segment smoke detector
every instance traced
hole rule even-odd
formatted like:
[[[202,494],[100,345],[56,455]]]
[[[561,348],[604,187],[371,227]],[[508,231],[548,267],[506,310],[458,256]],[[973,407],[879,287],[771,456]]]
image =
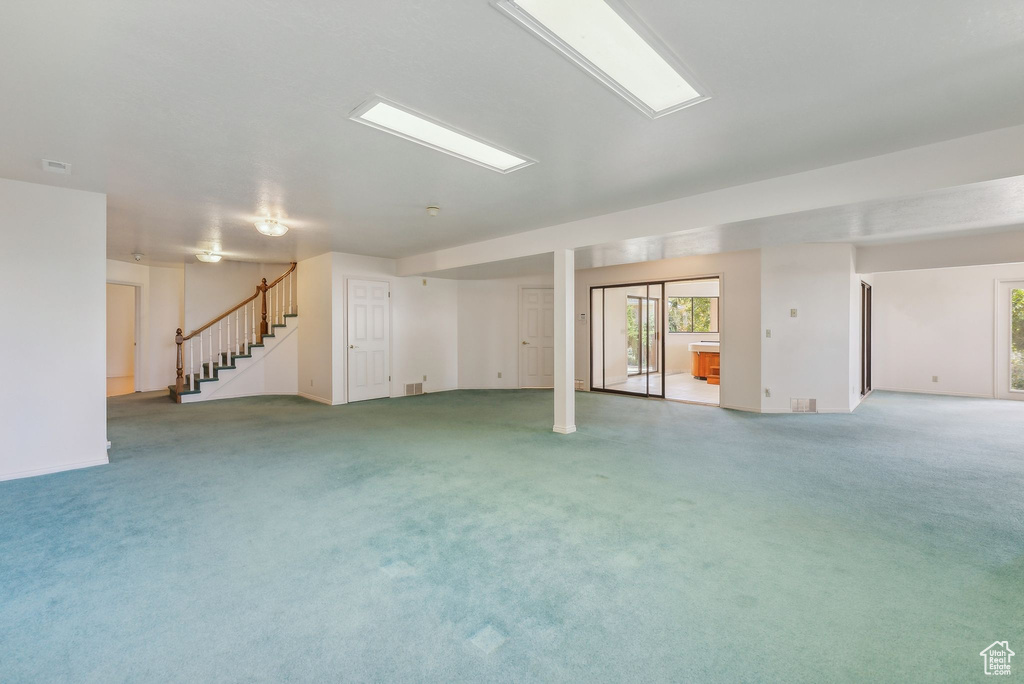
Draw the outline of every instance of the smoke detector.
[[[54,173],[67,175],[71,173],[71,164],[53,160],[42,159],[41,162],[43,170]]]
[[[144,256],[142,253],[133,253],[132,256],[135,262],[141,262]]]
[[[426,211],[429,216],[435,217],[439,214],[440,210],[439,206],[433,205],[426,207]]]

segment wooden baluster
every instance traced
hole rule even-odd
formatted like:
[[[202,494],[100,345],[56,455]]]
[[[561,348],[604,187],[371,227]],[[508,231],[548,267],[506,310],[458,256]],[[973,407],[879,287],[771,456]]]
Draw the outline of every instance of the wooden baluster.
[[[176,330],[175,342],[177,347],[176,366],[176,402],[181,403],[181,394],[184,390],[183,365],[183,348],[182,350],[183,337],[181,327]]]
[[[267,322],[267,300],[266,298],[267,282],[264,277],[260,288],[261,292],[261,313],[260,334],[259,341],[262,342],[262,336],[268,333]]]

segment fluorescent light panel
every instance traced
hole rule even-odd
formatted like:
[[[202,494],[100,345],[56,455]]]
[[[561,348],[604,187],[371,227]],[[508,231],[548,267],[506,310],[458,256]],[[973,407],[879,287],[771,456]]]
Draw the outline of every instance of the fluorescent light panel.
[[[685,70],[675,57],[625,5],[616,0],[495,0],[493,4],[550,44],[613,90],[653,118],[666,114],[707,99],[684,75]]]
[[[374,98],[357,109],[349,118],[425,146],[502,173],[506,173],[531,165],[533,161],[516,155],[474,138],[398,105],[379,98]]]

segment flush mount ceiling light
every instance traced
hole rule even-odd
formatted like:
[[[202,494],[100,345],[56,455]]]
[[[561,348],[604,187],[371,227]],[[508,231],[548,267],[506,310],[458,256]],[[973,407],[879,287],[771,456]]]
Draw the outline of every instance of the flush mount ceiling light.
[[[430,206],[426,207],[426,213],[431,217],[437,217],[440,211],[440,207],[435,205]]]
[[[709,99],[709,95],[694,85],[695,80],[672,53],[640,19],[620,0],[492,0],[493,5],[542,39],[650,117],[655,118]]]
[[[289,231],[287,226],[274,219],[260,219],[254,223],[255,228],[263,235],[274,237],[282,236]]]
[[[424,115],[378,97],[374,97],[361,105],[350,115],[350,119],[433,149],[502,173],[508,173],[528,166],[536,162],[468,135]]]
[[[199,254],[196,254],[196,258],[201,262],[206,263],[217,263],[222,259],[222,255],[209,252],[204,252]]]

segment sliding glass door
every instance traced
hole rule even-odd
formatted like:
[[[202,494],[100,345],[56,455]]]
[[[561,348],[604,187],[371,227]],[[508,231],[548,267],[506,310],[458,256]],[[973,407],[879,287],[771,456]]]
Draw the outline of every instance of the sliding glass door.
[[[596,287],[591,289],[591,389],[638,395],[663,397],[663,369],[664,341],[661,328],[663,291],[663,283],[644,283],[631,285]]]

